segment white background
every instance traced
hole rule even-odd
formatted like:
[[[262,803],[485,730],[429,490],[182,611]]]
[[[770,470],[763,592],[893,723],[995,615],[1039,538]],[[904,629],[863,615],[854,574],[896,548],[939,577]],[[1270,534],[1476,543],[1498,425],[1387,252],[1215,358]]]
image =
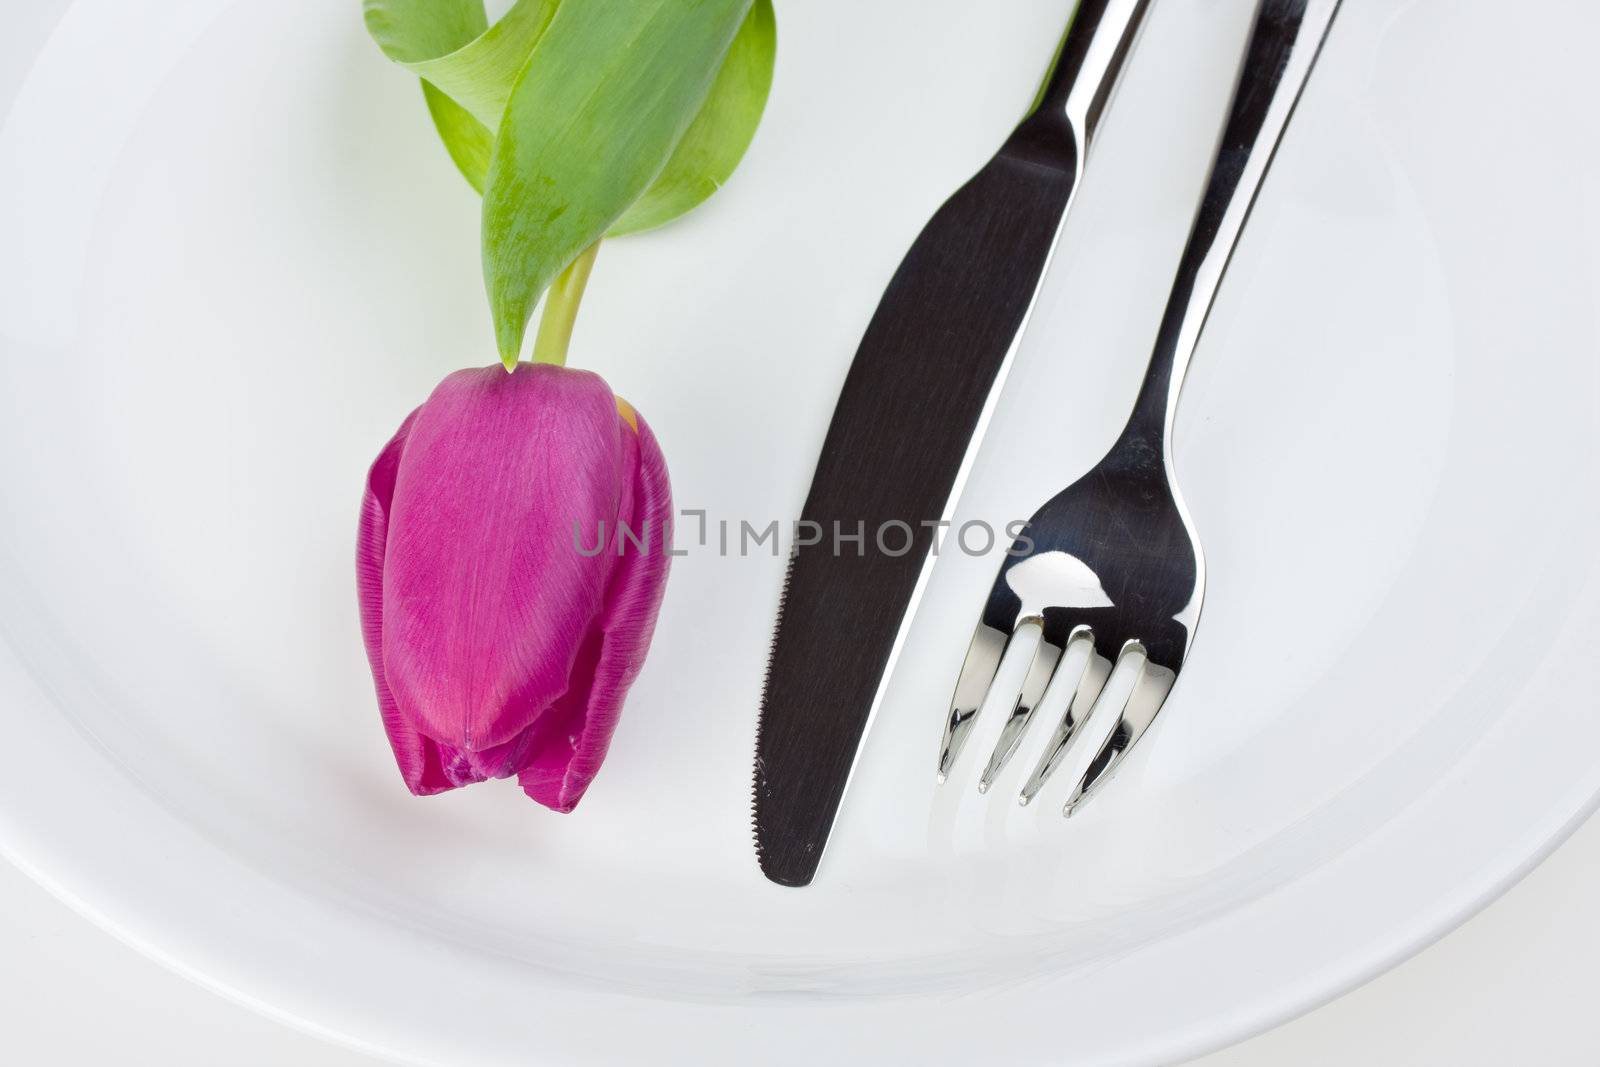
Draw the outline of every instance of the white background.
[[[1210,1061],[1214,1064],[1479,1063],[1593,1064],[1600,1061],[1600,1030],[1591,1007],[1593,985],[1587,964],[1600,946],[1600,927],[1591,914],[1600,884],[1600,825],[1592,825],[1511,895],[1425,955],[1321,1012]],[[294,1032],[220,1000],[138,956],[80,919],[8,866],[0,863],[0,1036],[13,1063],[234,1063],[361,1064],[373,1060]],[[0,91],[25,72],[25,64],[5,60],[26,54],[46,26],[19,25],[9,14],[0,41]],[[1061,1059],[1072,1063],[1070,1034],[1062,1035]]]
[[[1591,819],[1572,839],[1514,889],[1463,927],[1391,972],[1305,1017],[1199,1062],[1204,1067],[1250,1067],[1443,1064],[1470,1067],[1521,1063],[1552,1067],[1600,1063],[1600,1020],[1594,1011],[1595,971],[1600,942],[1600,819]],[[187,1065],[358,1067],[384,1062],[290,1029],[222,999],[149,961],[70,911],[10,865],[0,862],[0,1023],[9,1062],[52,1066],[95,1063]],[[1062,1035],[1062,1063],[1072,1064],[1070,1035]]]

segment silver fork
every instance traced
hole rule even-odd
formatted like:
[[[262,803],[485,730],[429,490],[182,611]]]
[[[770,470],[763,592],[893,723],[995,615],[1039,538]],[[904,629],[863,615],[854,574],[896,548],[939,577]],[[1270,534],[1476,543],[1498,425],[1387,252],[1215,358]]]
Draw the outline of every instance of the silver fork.
[[[1171,432],[1182,382],[1226,268],[1282,135],[1322,46],[1340,0],[1261,0],[1212,172],[1162,319],[1147,373],[1125,429],[1100,463],[1040,508],[1015,542],[994,583],[964,661],[949,712],[939,759],[939,782],[945,782],[982,708],[1010,640],[1026,627],[1039,627],[1039,643],[993,752],[980,776],[979,790],[986,793],[1021,744],[1036,709],[1053,682],[1074,690],[1064,714],[1018,798],[1027,805],[1062,764],[1087,720],[1108,714],[1100,705],[1115,666],[1137,672],[1110,731],[1067,798],[1063,814],[1070,815],[1111,775],[1161,711],[1189,651],[1204,595],[1204,564],[1200,545],[1175,483],[1171,457]],[[1088,652],[1078,678],[1054,678],[1069,649],[1080,645]]]

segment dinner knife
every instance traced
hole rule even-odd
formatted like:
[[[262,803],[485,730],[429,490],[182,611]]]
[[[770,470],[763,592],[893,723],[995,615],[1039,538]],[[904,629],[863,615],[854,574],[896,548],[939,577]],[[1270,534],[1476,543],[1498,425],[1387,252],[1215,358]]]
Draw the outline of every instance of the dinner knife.
[[[753,780],[753,818],[759,865],[769,880],[791,887],[809,884],[816,872],[859,750],[931,569],[932,540],[951,513],[1008,370],[1062,226],[1082,177],[1088,151],[1146,10],[1149,0],[1080,0],[1035,106],[989,163],[942,206],[916,240],[889,283],[847,374],[819,459],[790,558],[762,700]]]

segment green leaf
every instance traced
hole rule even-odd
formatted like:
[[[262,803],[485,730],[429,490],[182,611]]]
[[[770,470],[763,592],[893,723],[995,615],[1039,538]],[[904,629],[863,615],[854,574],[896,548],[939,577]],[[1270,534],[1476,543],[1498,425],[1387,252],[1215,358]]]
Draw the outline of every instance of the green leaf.
[[[421,81],[425,99],[436,128],[452,159],[465,178],[480,195],[483,191],[494,139],[493,134],[467,111],[428,81]]]
[[[385,55],[393,61],[408,66],[444,56],[466,45],[482,34],[488,27],[483,0],[363,0],[363,14],[368,31]]]
[[[734,41],[705,102],[660,177],[609,231],[608,236],[624,236],[659,227],[697,206],[723,185],[737,168],[760,123],[772,81],[776,47],[776,23],[771,0],[756,0]],[[494,137],[492,131],[437,86],[423,81],[427,104],[439,135],[466,180],[481,195]],[[508,96],[516,71],[511,71],[497,97]],[[368,0],[386,6],[398,0]]]
[[[496,129],[515,81],[533,48],[555,14],[560,0],[519,0],[493,27],[488,24],[483,0],[364,0],[364,17],[369,32],[386,56],[421,77],[426,102],[437,131],[453,161],[476,191],[482,194]]]
[[[660,226],[699,205],[729,179],[747,150],[761,118],[772,80],[777,35],[772,0],[518,0],[502,19],[490,26],[482,0],[363,0],[366,25],[385,55],[420,76],[428,110],[453,162],[484,199],[484,270],[503,358],[514,362],[533,309],[552,279],[603,236],[620,236]]]
[[[501,354],[509,366],[517,360],[535,304],[552,280],[621,218],[663,172],[708,95],[723,60],[752,5],[752,0],[563,0],[537,43],[506,105],[488,169],[483,208],[484,271]]]
[[[478,38],[450,54],[425,62],[409,64],[413,71],[442,90],[490,130],[497,129],[516,81],[528,59],[559,9],[562,0],[519,0],[506,14]]]
[[[622,236],[658,227],[687,212],[715,193],[731,176],[742,159],[760,123],[772,82],[776,49],[776,21],[771,0],[756,0],[731,46],[705,102],[657,180],[610,229],[607,236]]]
[[[519,0],[493,27],[487,24],[482,0],[364,0],[364,15],[369,32],[387,56],[431,84],[490,131],[497,128],[512,89],[530,53],[554,16],[561,0]]]

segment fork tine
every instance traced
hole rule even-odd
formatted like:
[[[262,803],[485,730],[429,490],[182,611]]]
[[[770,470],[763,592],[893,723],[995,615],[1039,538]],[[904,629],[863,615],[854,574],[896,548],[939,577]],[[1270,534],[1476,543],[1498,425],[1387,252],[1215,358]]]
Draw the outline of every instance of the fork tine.
[[[1077,731],[1098,698],[1111,674],[1113,663],[1093,647],[1093,635],[1087,628],[1078,628],[1068,638],[1068,648],[1074,641],[1088,641],[1091,645],[1088,658],[1076,685],[1074,694],[1032,773],[1019,794],[1019,804],[1027,806],[1059,767],[1065,756]]]
[[[1063,816],[1071,817],[1112,774],[1132,747],[1143,735],[1161,709],[1175,681],[1176,672],[1152,663],[1147,659],[1140,667],[1140,674],[1125,703],[1116,726],[1109,734],[1064,805]]]
[[[1010,715],[1005,724],[978,784],[978,793],[985,794],[1017,750],[1036,708],[1043,696],[1065,650],[1042,633],[1029,668]]]
[[[968,649],[954,693],[945,727],[939,759],[937,781],[944,783],[967,738],[999,667],[1012,633],[998,629],[980,620]]]

